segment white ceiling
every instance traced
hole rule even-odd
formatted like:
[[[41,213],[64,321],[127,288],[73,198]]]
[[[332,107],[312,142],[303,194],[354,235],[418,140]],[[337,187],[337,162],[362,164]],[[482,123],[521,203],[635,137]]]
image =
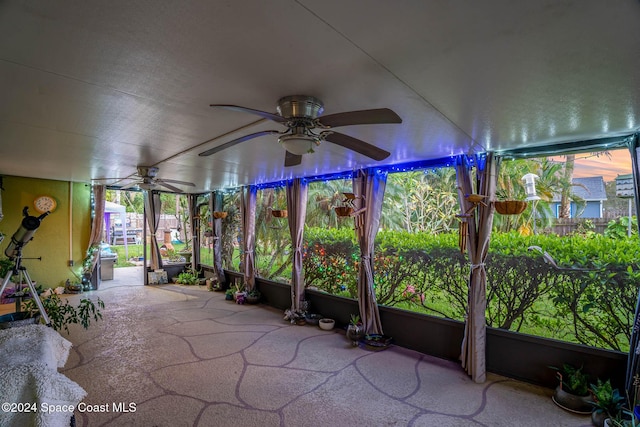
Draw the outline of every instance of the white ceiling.
[[[135,0],[95,1],[7,0],[0,3],[0,174],[83,182],[106,177],[126,177],[136,172],[136,165],[159,166],[159,177],[194,182],[197,187],[183,189],[194,192],[343,171],[380,164],[396,164],[478,151],[499,150],[628,134],[640,129],[640,1],[632,0],[443,1],[439,0],[221,0],[215,1]],[[253,115],[209,107],[210,103],[239,105],[275,113],[277,99],[296,94],[312,95],[324,101],[325,114],[384,107],[392,108],[403,120],[402,124],[347,126],[339,130],[392,152],[382,163],[326,142],[295,167],[283,168],[284,150],[273,135],[256,138],[205,158],[197,154],[245,134],[284,127]]]

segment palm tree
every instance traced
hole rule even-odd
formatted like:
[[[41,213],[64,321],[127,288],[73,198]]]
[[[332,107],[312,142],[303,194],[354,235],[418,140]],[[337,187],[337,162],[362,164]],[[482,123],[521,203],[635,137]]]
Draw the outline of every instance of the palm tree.
[[[283,218],[274,218],[270,212],[274,209],[283,209],[286,205],[286,193],[283,187],[262,189],[258,191],[256,202],[256,228],[255,232],[256,266],[256,273],[260,276],[266,278],[272,278],[281,274],[291,264],[290,253],[287,249],[291,244],[287,220]]]
[[[351,180],[345,179],[338,179],[334,180],[310,182],[308,186],[308,198],[307,211],[305,223],[308,227],[319,227],[338,228],[351,225],[350,219],[343,219],[338,217],[335,212],[334,208],[341,205],[344,198],[343,192],[352,192],[352,184]]]
[[[434,233],[447,232],[454,228],[456,211],[458,206],[455,169],[442,167],[434,170],[415,171],[390,174],[387,181],[381,226],[386,229],[403,230],[410,232],[430,232]]]
[[[564,165],[562,176],[562,188],[561,193],[560,208],[558,216],[560,218],[571,218],[571,187],[573,179],[573,175],[575,164],[575,154],[568,154],[566,158]]]

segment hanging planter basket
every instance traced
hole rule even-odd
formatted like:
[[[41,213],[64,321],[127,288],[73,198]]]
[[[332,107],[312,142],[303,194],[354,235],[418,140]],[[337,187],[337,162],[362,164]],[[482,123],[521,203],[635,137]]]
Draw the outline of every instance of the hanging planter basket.
[[[349,216],[353,213],[354,209],[350,207],[346,206],[340,206],[335,208],[336,213],[338,216],[345,217]]]
[[[516,215],[521,214],[525,210],[527,206],[527,202],[523,201],[513,200],[507,200],[505,201],[495,201],[494,203],[496,211],[500,214],[505,215]]]
[[[288,214],[287,210],[272,210],[272,215],[277,218],[287,218]]]
[[[219,211],[214,211],[213,213],[213,217],[216,219],[224,219],[226,218],[228,214],[227,212]]]

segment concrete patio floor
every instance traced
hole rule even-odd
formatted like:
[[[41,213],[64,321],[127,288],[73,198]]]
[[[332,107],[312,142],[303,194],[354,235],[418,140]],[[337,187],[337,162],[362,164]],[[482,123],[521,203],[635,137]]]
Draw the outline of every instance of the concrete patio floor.
[[[224,293],[206,291],[205,287],[172,285],[142,286],[142,267],[115,270],[115,280],[102,282],[98,290],[69,298],[100,297],[106,304],[101,321],[84,330],[74,325],[69,335],[61,333],[74,344],[63,373],[87,390],[86,404],[95,406],[96,412],[76,412],[77,426],[443,426],[590,426],[590,417],[570,414],[553,404],[550,390],[491,374],[484,384],[474,384],[456,363],[432,357],[396,346],[377,353],[351,346],[341,330],[324,331],[314,326],[296,326],[284,321],[282,312],[265,305],[239,305],[224,300]]]

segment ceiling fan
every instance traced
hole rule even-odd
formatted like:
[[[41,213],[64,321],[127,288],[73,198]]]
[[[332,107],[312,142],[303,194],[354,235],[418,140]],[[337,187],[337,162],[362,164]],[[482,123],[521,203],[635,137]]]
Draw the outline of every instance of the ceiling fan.
[[[394,112],[388,108],[353,111],[321,116],[324,109],[323,103],[315,97],[304,95],[294,95],[281,98],[277,104],[277,114],[234,105],[222,104],[211,104],[210,107],[218,107],[236,111],[250,113],[281,124],[287,127],[285,131],[269,130],[252,133],[225,143],[203,152],[198,156],[208,156],[248,140],[265,135],[275,134],[279,135],[278,140],[286,150],[285,157],[285,166],[294,166],[300,164],[302,160],[302,155],[314,152],[314,148],[326,141],[336,144],[364,155],[378,161],[385,159],[389,156],[389,152],[361,140],[332,130],[336,127],[353,125],[368,124],[402,123],[402,119]]]
[[[171,184],[176,184],[190,186],[195,186],[194,183],[176,180],[156,178],[159,171],[159,167],[137,166],[136,180],[121,187],[122,190],[130,189],[134,187],[138,187],[143,190],[153,190],[161,188],[159,187],[164,187],[172,191],[181,193],[182,190]],[[123,180],[129,178],[118,178],[118,180]],[[103,178],[102,180],[109,179],[107,178]]]

